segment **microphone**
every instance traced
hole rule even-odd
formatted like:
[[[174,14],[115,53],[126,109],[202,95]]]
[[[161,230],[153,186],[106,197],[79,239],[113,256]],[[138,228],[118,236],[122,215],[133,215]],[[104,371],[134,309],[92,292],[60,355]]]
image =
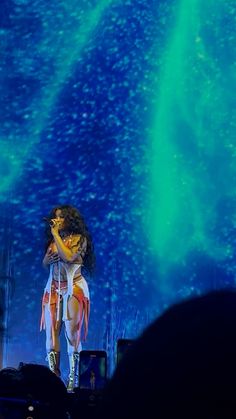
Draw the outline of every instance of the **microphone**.
[[[52,221],[53,220],[47,217],[43,217],[43,221],[47,222],[51,227],[54,226],[54,222]]]

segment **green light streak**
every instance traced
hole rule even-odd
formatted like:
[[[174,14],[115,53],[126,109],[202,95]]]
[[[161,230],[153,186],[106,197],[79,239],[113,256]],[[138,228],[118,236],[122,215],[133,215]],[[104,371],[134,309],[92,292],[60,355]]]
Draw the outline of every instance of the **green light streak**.
[[[234,143],[236,119],[231,110],[233,93],[229,93],[231,88],[235,92],[236,83],[230,65],[225,64],[223,69],[219,63],[216,38],[224,35],[225,29],[220,19],[231,10],[233,2],[226,4],[221,0],[217,3],[211,1],[205,2],[198,0],[180,0],[176,19],[176,23],[163,58],[164,64],[160,72],[156,116],[151,133],[150,189],[147,205],[149,209],[146,226],[150,234],[150,244],[160,263],[160,271],[165,272],[174,264],[184,262],[185,257],[192,251],[197,250],[217,259],[223,259],[227,251],[224,243],[217,242],[217,206],[223,196],[235,195],[231,181],[232,177],[235,173],[235,147]],[[224,83],[229,90],[224,89]]]
[[[78,7],[77,1],[64,2],[62,12],[60,16],[54,16],[49,6],[48,10],[50,13],[45,10],[46,33],[43,41],[37,46],[39,57],[47,55],[53,64],[53,68],[50,77],[46,79],[45,85],[41,90],[40,94],[34,97],[25,112],[25,122],[24,126],[14,127],[6,142],[4,138],[0,138],[0,175],[1,179],[0,196],[0,200],[5,200],[8,191],[13,187],[14,183],[20,176],[23,170],[23,165],[29,157],[33,146],[39,143],[42,132],[46,127],[59,95],[67,79],[72,75],[75,65],[78,65],[84,49],[91,37],[95,29],[98,25],[104,13],[114,0],[101,0],[98,5],[91,10],[85,10],[83,14],[83,23],[77,21],[77,25],[71,25],[72,20],[71,16],[74,16]]]

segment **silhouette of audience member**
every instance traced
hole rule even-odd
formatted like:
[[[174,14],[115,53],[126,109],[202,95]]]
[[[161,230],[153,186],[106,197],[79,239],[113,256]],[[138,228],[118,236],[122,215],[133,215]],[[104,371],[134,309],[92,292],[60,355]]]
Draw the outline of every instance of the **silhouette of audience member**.
[[[134,342],[130,349],[121,361],[104,390],[102,406],[99,413],[100,417],[107,419],[129,418],[186,419],[227,419],[236,418],[236,294],[232,289],[213,292],[178,303],[168,309],[145,330]]]
[[[68,403],[66,386],[59,377],[58,377],[44,365],[32,364],[26,364],[20,363],[19,368],[5,368],[0,371],[0,397],[2,401],[0,401],[0,412],[4,419],[22,418],[31,417],[34,419],[67,419],[70,417],[68,413]]]

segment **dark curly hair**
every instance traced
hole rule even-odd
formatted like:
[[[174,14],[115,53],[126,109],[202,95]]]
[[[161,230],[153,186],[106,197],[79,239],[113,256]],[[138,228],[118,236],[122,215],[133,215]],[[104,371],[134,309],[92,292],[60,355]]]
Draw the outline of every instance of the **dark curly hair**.
[[[87,226],[83,217],[79,210],[74,207],[70,205],[60,205],[55,207],[54,207],[46,218],[49,220],[56,217],[56,211],[61,210],[62,215],[64,219],[64,226],[63,230],[64,234],[81,234],[81,246],[86,238],[87,241],[87,247],[85,255],[83,259],[83,266],[91,275],[94,271],[95,267],[95,260],[94,247],[92,239]],[[52,241],[53,237],[51,233],[51,229],[48,223],[45,230],[46,238],[45,252]]]

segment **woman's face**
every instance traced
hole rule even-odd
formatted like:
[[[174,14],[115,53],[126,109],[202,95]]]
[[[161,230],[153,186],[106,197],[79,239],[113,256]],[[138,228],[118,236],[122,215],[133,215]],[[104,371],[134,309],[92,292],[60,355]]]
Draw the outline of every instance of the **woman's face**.
[[[61,230],[63,228],[64,224],[64,215],[63,217],[61,209],[57,209],[55,212],[55,217],[59,222],[60,220],[59,230]]]

